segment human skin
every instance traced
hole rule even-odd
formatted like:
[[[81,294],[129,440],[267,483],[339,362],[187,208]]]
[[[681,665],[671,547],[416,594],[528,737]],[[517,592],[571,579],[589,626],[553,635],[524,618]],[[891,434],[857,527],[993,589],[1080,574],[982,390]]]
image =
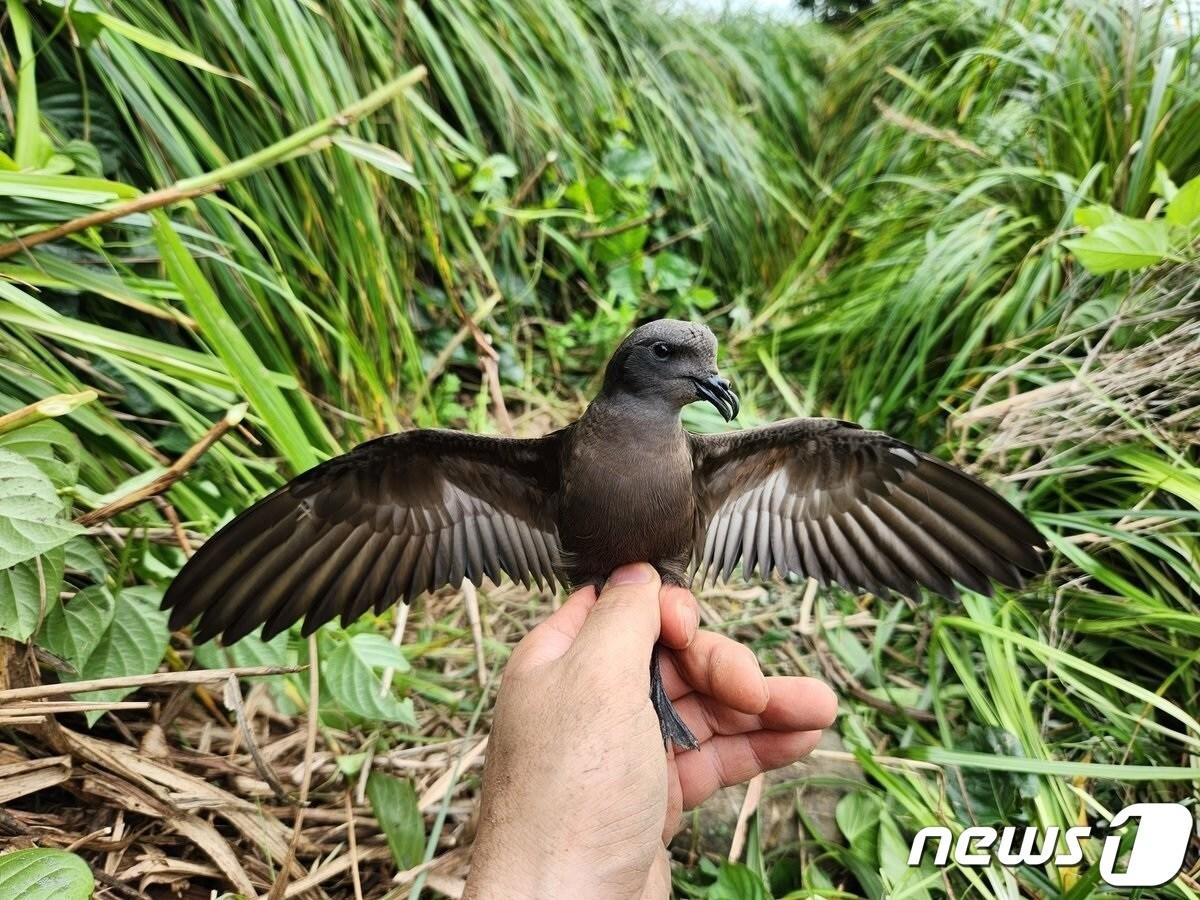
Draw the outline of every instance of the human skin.
[[[614,571],[599,597],[591,586],[573,593],[563,606],[521,640],[506,668],[497,700],[484,775],[481,813],[465,900],[665,898],[670,895],[670,867],[665,845],[680,827],[683,813],[719,790],[807,756],[836,715],[836,696],[823,682],[803,677],[764,677],[752,652],[730,639],[698,628],[698,606],[686,588],[662,584],[652,566],[636,563]],[[679,753],[665,746],[648,696],[650,653],[659,639],[667,648],[661,664],[667,693],[701,744],[698,750]]]

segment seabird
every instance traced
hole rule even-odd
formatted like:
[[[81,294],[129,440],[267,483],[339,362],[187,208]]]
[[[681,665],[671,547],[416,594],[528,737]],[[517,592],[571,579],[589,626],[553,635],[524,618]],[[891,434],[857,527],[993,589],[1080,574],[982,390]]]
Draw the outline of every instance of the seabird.
[[[192,555],[164,596],[173,630],[197,619],[196,644],[221,635],[228,646],[262,625],[267,640],[304,617],[304,636],[340,614],[342,624],[444,586],[507,577],[532,587],[600,585],[619,565],[648,560],[667,582],[684,586],[733,573],[812,577],[821,584],[917,598],[922,588],[955,599],[960,586],[990,596],[993,581],[1012,588],[1043,570],[1044,539],[1027,519],[990,488],[958,469],[883,433],[831,418],[795,418],[752,429],[708,435],[689,433],[680,422],[681,408],[695,401],[708,402],[729,422],[739,413],[739,399],[716,367],[717,340],[707,326],[660,319],[639,327],[624,339],[607,365],[602,389],[577,422],[540,438],[522,439],[483,436],[447,430],[413,430],[379,437],[307,471],[234,518]],[[651,661],[651,697],[666,740],[688,749],[698,745],[663,691],[657,649]]]

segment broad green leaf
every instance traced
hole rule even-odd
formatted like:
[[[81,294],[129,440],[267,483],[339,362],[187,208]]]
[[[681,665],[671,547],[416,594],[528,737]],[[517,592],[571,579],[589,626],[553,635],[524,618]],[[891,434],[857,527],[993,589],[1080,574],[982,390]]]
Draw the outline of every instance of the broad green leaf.
[[[595,216],[599,220],[605,220],[615,208],[616,196],[613,187],[607,179],[597,176],[584,181],[576,181],[569,186],[564,193],[564,199]]]
[[[40,618],[50,614],[58,605],[58,596],[62,587],[64,551],[62,547],[56,547],[43,554],[0,571],[0,636],[22,641],[27,640],[37,628]]]
[[[202,668],[215,669],[230,667],[277,666],[286,665],[289,661],[288,634],[286,630],[265,643],[261,638],[259,629],[230,646],[222,646],[214,640],[194,647],[194,660]],[[269,678],[269,689],[278,709],[286,714],[297,711],[293,701],[294,694],[289,694],[289,684],[286,678]]]
[[[607,277],[608,290],[611,297],[633,303],[637,302],[642,286],[642,270],[639,254],[633,261],[620,264],[611,269]]]
[[[111,490],[88,498],[90,503],[97,505],[104,505],[146,487],[162,476],[167,466],[155,465],[137,473],[125,480],[116,484]]]
[[[661,291],[685,291],[691,286],[695,279],[698,269],[697,265],[681,255],[663,251],[652,257],[647,257],[645,275],[655,289]]]
[[[374,771],[368,776],[367,794],[374,814],[384,832],[396,866],[402,871],[415,867],[422,861],[426,840],[424,824],[415,790],[409,781],[378,771]]]
[[[746,866],[738,863],[724,862],[721,866],[715,883],[709,887],[705,894],[706,900],[770,900],[770,896],[762,880],[756,873]]]
[[[1124,218],[1109,205],[1092,205],[1076,209],[1073,216],[1075,224],[1090,229],[1094,229],[1102,225],[1119,219]]]
[[[648,184],[655,172],[656,162],[654,154],[644,147],[614,146],[604,156],[604,167],[612,175],[623,183],[631,186]]]
[[[640,225],[599,239],[597,245],[597,258],[602,262],[611,263],[626,259],[640,252],[649,237],[649,227],[645,225]]]
[[[37,643],[71,663],[78,672],[83,668],[112,624],[116,608],[116,600],[107,588],[98,585],[85,588],[68,600],[54,604],[47,615],[37,638]]]
[[[81,450],[79,440],[72,432],[58,422],[43,419],[0,434],[0,448],[17,453],[33,464],[59,489],[72,488],[76,483]]]
[[[846,840],[849,851],[846,861],[847,865],[864,888],[864,896],[877,897],[882,895],[879,852],[879,821],[883,811],[882,801],[876,794],[863,790],[848,794],[840,800],[835,808],[835,819]]]
[[[94,0],[39,0],[40,4],[61,8],[71,23],[72,37],[78,41],[79,45],[86,48],[101,34],[102,28],[97,19],[96,13],[100,11]]]
[[[130,675],[144,675],[156,671],[165,654],[168,640],[167,613],[159,609],[161,590],[146,586],[125,588],[113,596],[104,586],[92,586],[81,591],[64,606],[65,615],[48,619],[44,637],[47,648],[69,660],[76,668],[77,676],[62,675],[64,682]],[[117,701],[131,693],[134,688],[88,692],[82,699],[100,701]],[[105,625],[95,640],[84,632],[101,624]],[[94,723],[102,712],[87,713],[89,723]],[[76,610],[71,606],[82,601],[82,605]]]
[[[356,656],[366,665],[376,668],[390,667],[399,672],[407,672],[410,667],[409,661],[403,654],[400,648],[381,635],[367,632],[353,635],[350,642]]]
[[[77,855],[64,850],[35,848],[0,854],[0,897],[16,900],[89,900],[94,888],[94,877],[88,864]]]
[[[1128,271],[1142,269],[1157,263],[1165,257],[1169,250],[1168,231],[1166,224],[1160,220],[1148,221],[1123,218],[1102,224],[1083,237],[1064,241],[1064,245],[1074,254],[1083,267],[1094,274],[1103,274],[1115,271]]]
[[[228,647],[220,646],[215,640],[196,646],[194,652],[196,662],[205,669],[221,669],[232,665],[236,667],[257,666],[281,666],[286,664],[287,656],[288,635],[286,631],[280,633],[269,641],[263,642],[259,629]]]
[[[415,176],[413,166],[397,152],[380,144],[362,140],[343,133],[333,137],[333,143],[352,156],[368,164],[382,172],[418,190],[423,191],[421,183]]]
[[[370,720],[398,722],[412,725],[416,723],[411,700],[399,701],[389,692],[381,697],[382,682],[377,670],[391,666],[402,670],[407,668],[407,662],[397,649],[379,634],[356,634],[343,642],[323,661],[321,670],[325,684],[330,693],[345,711]]]
[[[81,535],[72,538],[64,547],[65,553],[65,571],[88,575],[96,584],[103,584],[107,576],[107,567],[95,540],[85,535]]]
[[[849,846],[857,852],[868,849],[868,855],[873,859],[875,855],[875,836],[881,812],[881,805],[877,796],[865,791],[853,791],[839,800],[835,809],[835,819]]]
[[[360,773],[363,765],[366,761],[368,755],[366,751],[356,753],[338,755],[335,759],[335,762],[340,772],[348,777],[355,777]]]
[[[0,570],[33,558],[65,543],[83,530],[63,517],[63,504],[53,483],[34,463],[8,449],[0,449]]]
[[[708,310],[714,307],[720,299],[715,291],[709,288],[703,287],[692,287],[686,293],[686,298],[689,303],[701,310]]]
[[[1170,201],[1166,208],[1166,219],[1172,225],[1187,229],[1190,236],[1200,232],[1200,175],[1185,183]]]

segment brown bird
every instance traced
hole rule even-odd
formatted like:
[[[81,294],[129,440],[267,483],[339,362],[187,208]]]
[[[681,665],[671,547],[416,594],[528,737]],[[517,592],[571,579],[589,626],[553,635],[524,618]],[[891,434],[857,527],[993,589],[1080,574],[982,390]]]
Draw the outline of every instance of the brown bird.
[[[716,435],[689,434],[680,423],[681,408],[699,399],[711,403],[728,422],[739,412],[738,398],[716,370],[716,339],[708,327],[662,319],[642,326],[626,337],[608,363],[602,389],[577,422],[538,439],[507,439],[440,430],[416,430],[379,437],[308,471],[243,512],[206,542],[184,567],[165,595],[172,629],[198,618],[197,644],[221,634],[228,645],[262,625],[267,640],[303,617],[305,636],[340,613],[342,623],[443,586],[508,576],[527,585],[599,585],[621,564],[649,560],[669,583],[684,585],[719,574],[809,576],[824,584],[917,598],[921,588],[955,599],[959,586],[990,596],[993,580],[1012,587],[1043,569],[1043,537],[1024,516],[975,478],[890,436],[835,419],[802,418]],[[666,740],[691,748],[697,743],[663,691],[656,651],[651,662],[651,696]]]

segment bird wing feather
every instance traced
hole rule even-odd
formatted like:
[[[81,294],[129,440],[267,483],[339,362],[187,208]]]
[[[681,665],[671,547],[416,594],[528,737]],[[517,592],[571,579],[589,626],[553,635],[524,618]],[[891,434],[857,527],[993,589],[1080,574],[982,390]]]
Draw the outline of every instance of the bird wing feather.
[[[304,617],[306,635],[339,614],[347,625],[373,605],[381,612],[389,604],[468,578],[478,586],[485,576],[497,582],[503,573],[516,581],[554,586],[560,557],[554,502],[559,485],[560,433],[529,440],[493,438],[448,431],[417,430],[380,437],[311,469],[237,516],[200,547],[172,583],[163,601],[173,629],[200,618],[194,639],[199,643],[221,634],[228,645],[262,625],[267,639]]]
[[[836,419],[799,418],[745,431],[691,436],[698,513],[692,565],[702,584],[715,574],[726,580],[740,563],[743,574],[811,576],[822,584],[915,597],[921,587],[954,599],[959,585],[990,595],[992,580],[1014,587],[1026,576],[1044,571],[1044,539],[1028,519],[987,486],[958,469],[885,434]]]

